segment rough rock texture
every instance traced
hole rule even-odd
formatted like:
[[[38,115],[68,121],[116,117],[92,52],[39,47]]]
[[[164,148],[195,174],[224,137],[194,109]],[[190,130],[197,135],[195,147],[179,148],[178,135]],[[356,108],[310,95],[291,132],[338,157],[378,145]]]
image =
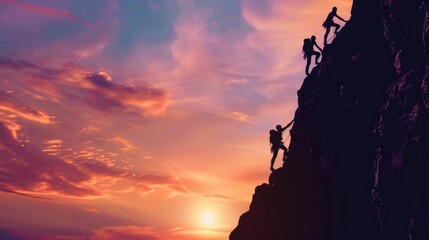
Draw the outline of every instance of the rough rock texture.
[[[425,0],[354,0],[351,19],[331,45],[325,48],[322,63],[307,77],[298,93],[299,106],[295,115],[295,123],[291,131],[291,141],[289,157],[284,166],[271,174],[269,183],[257,187],[249,210],[240,217],[239,224],[230,236],[231,240],[295,240],[392,239],[429,239],[429,2]]]

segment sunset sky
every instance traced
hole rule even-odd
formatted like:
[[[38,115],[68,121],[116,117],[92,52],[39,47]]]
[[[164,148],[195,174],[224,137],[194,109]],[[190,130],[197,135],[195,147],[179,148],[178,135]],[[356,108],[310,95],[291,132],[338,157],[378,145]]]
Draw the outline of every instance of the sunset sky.
[[[267,181],[271,154],[269,150],[268,131],[277,124],[286,124],[292,119],[297,103],[296,93],[304,78],[305,63],[301,53],[303,39],[315,34],[322,46],[324,30],[321,25],[333,6],[337,6],[339,15],[346,19],[350,18],[351,0],[44,0],[34,1],[0,0],[0,239],[15,240],[93,239],[104,240],[175,240],[226,239],[238,222],[239,216],[248,209],[255,186]],[[282,165],[279,157],[275,167]],[[290,140],[286,131],[283,138]]]

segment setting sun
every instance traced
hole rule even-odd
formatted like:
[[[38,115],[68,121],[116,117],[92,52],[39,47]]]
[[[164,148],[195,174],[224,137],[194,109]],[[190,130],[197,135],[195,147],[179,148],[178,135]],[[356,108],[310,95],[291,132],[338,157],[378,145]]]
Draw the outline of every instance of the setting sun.
[[[204,212],[201,216],[201,221],[203,224],[203,225],[207,226],[211,226],[213,225],[215,221],[215,217],[213,213],[209,212]]]

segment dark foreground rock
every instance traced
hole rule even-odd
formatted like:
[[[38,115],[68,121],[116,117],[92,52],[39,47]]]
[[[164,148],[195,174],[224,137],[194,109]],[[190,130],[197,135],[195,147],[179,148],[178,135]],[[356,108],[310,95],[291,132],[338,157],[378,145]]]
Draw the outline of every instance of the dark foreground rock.
[[[257,187],[249,210],[242,215],[236,228],[230,235],[231,240],[290,240],[407,239],[412,240],[429,239],[429,2],[425,0],[355,0],[350,20],[331,45],[326,46],[322,62],[304,81],[298,93],[299,106],[295,114],[295,123],[292,129],[289,159],[284,166],[271,174],[269,183]]]

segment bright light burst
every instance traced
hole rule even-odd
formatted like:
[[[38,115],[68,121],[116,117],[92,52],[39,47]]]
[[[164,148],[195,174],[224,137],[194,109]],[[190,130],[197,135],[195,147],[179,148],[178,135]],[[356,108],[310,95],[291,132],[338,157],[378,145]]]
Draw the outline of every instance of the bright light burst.
[[[213,213],[209,212],[204,212],[201,216],[201,220],[204,225],[207,226],[211,226],[213,225],[215,221],[215,217]]]

